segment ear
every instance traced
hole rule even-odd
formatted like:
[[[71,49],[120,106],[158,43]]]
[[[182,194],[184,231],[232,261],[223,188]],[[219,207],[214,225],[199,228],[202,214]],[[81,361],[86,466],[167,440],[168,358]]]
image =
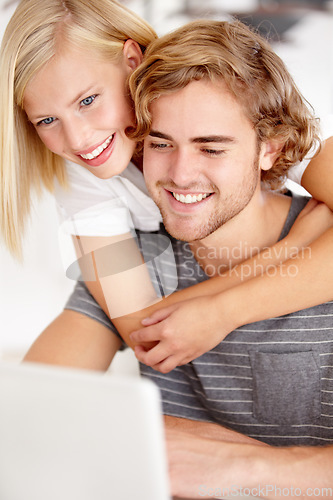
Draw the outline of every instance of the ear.
[[[140,63],[142,62],[143,56],[141,49],[138,43],[131,39],[128,39],[124,44],[123,49],[124,61],[128,68],[132,71],[137,68]]]
[[[261,169],[266,171],[271,169],[276,159],[281,151],[283,147],[284,143],[276,140],[270,140],[261,144],[260,157],[260,162],[259,164]]]

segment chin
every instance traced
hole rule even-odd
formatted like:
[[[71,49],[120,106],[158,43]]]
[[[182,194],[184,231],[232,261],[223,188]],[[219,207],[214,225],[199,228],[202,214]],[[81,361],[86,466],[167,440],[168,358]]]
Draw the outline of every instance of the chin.
[[[180,225],[176,223],[171,223],[167,220],[162,219],[167,232],[174,238],[181,241],[189,242],[204,238],[204,236],[197,231],[192,228],[184,227],[186,225]]]
[[[127,168],[128,164],[126,164],[123,168],[119,168],[119,163],[115,166],[110,165],[108,166],[104,165],[106,166],[101,165],[100,167],[92,168],[88,168],[89,171],[95,176],[99,178],[104,180],[109,179],[117,175],[119,175]]]

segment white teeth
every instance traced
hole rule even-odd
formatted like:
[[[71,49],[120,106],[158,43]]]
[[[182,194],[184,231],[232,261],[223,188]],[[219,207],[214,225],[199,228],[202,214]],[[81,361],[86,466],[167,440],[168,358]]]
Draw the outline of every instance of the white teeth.
[[[182,203],[188,204],[195,203],[201,201],[207,197],[210,193],[196,195],[192,195],[188,194],[186,196],[182,194],[175,193],[173,192],[172,194],[176,200]]]
[[[99,156],[107,147],[110,143],[113,137],[113,135],[112,135],[101,145],[90,153],[86,154],[81,154],[80,156],[84,159],[91,160]]]

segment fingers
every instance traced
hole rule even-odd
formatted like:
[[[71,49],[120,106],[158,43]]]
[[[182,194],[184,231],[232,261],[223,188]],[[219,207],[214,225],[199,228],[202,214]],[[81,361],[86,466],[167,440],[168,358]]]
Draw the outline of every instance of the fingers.
[[[164,308],[159,310],[158,310],[153,313],[148,317],[143,319],[141,322],[144,326],[147,326],[155,324],[162,321],[171,315],[171,308]]]
[[[153,368],[153,369],[162,373],[168,373],[178,365],[176,356],[165,356],[165,350],[159,345],[149,351],[145,351],[145,349],[141,346],[136,346],[134,351],[137,358],[140,362],[144,364]]]
[[[140,345],[136,346],[134,349],[135,355],[138,360],[140,362],[152,367],[152,366],[161,362],[165,359],[164,348],[162,352],[160,352],[160,344],[159,343],[156,347],[148,351],[147,351]]]
[[[156,327],[146,327],[135,331],[130,334],[130,338],[134,343],[141,344],[144,342],[158,341],[162,339],[163,335],[159,328],[155,326]]]
[[[159,372],[164,374],[168,373],[178,366],[179,366],[179,362],[178,364],[177,359],[175,356],[169,356],[169,357],[165,359],[162,363],[160,363],[157,365],[153,366],[153,370],[154,369]]]
[[[162,343],[160,343],[155,347],[148,351],[142,346],[136,346],[134,351],[137,358],[140,362],[148,366],[161,373],[168,373],[177,367],[188,363],[197,357],[195,354],[191,355],[191,354],[184,356],[181,353],[166,355],[167,351]]]

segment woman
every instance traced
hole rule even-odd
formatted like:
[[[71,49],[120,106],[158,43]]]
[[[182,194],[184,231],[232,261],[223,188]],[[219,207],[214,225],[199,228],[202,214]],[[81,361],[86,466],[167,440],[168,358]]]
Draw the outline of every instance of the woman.
[[[3,39],[0,61],[1,114],[0,125],[1,144],[1,230],[9,250],[19,255],[21,237],[29,210],[31,189],[45,187],[52,191],[55,178],[62,187],[69,181],[69,191],[57,189],[57,196],[63,212],[70,217],[110,198],[116,199],[116,209],[129,208],[136,228],[150,231],[156,228],[160,220],[155,206],[145,192],[140,171],[140,158],[135,156],[135,143],[128,138],[126,131],[134,122],[132,105],[128,93],[127,80],[134,69],[140,64],[146,47],[157,36],[149,26],[120,4],[110,0],[85,1],[23,0],[9,24]],[[46,330],[28,353],[27,359],[92,368],[107,368],[120,342],[104,325],[99,325],[82,315],[66,310]],[[162,304],[167,305],[196,296],[192,306],[190,300],[158,313],[151,321],[166,319],[158,325],[159,330],[181,320],[183,307],[188,318],[184,329],[185,346],[175,353],[168,344],[154,367],[165,372],[197,356],[219,341],[240,322],[241,318],[222,317],[219,309],[209,327],[219,326],[218,333],[213,332],[209,339],[202,337],[202,324],[196,314],[188,315],[188,308],[197,311],[201,296],[220,293],[232,286],[235,301],[240,273],[229,277],[217,278],[169,296]],[[87,277],[89,290],[109,315],[123,317],[112,320],[130,346],[129,333],[140,326],[140,320],[156,309],[161,308],[161,302],[148,282],[142,298],[142,277],[146,272],[144,266],[138,266],[130,278],[132,306],[120,314],[109,312],[115,296],[109,297],[111,282],[103,283],[99,275],[94,283]],[[127,220],[115,231],[109,224],[108,208],[101,214],[99,208],[90,212],[88,230],[82,230],[82,217],[72,230],[79,258],[92,254],[105,245],[119,239],[127,241],[126,254],[136,256],[130,233],[131,224]],[[311,205],[300,221],[298,235],[283,242],[285,249],[283,260],[289,259],[291,249],[308,245],[331,225],[330,214],[320,215]],[[319,183],[321,169],[332,155],[332,145],[329,141],[321,154],[310,165],[303,176],[309,183],[304,186],[310,190],[315,182],[317,197],[329,204],[329,182]],[[325,262],[330,239],[325,234],[315,245],[320,259]],[[281,293],[280,303],[275,303],[275,314],[283,314],[288,308]],[[296,293],[302,289],[303,270],[292,284]],[[91,221],[102,220],[102,231],[93,233]],[[330,290],[321,290],[320,301],[330,299]],[[264,259],[266,266],[282,262],[279,258]],[[119,207],[118,199],[124,195],[127,202]],[[286,286],[282,281],[277,275],[275,286]],[[263,301],[258,300],[258,317],[265,312],[260,310]],[[121,251],[119,256],[112,255],[115,261],[121,263]],[[310,302],[318,303],[318,297],[310,296]],[[316,230],[303,231],[313,225]],[[65,167],[64,159],[72,162]]]

